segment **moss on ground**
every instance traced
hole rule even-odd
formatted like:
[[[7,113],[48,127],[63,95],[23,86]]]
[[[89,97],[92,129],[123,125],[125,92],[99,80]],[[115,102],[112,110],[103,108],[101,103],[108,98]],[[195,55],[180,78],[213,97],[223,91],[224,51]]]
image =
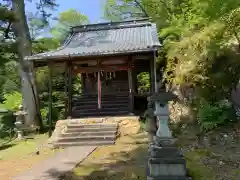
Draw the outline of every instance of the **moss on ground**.
[[[147,143],[146,138],[144,134],[139,134],[137,135],[131,135],[122,137],[118,140],[114,146],[106,146],[100,147],[94,152],[82,163],[74,170],[74,179],[82,179],[87,180],[94,179],[99,180],[97,179],[106,180],[127,180],[131,179],[140,180],[146,180],[146,174],[145,167],[147,160]]]
[[[72,179],[81,180],[131,180],[129,179],[138,180],[145,180],[146,178],[147,149],[146,139],[146,135],[142,134],[122,137],[118,140],[115,146],[105,146],[99,148],[94,152],[82,163],[74,170],[74,175]],[[211,156],[211,152],[205,149],[203,149],[190,151],[185,153],[185,157],[187,161],[187,166],[189,174],[195,180],[215,180],[215,173],[213,172],[207,167],[201,163],[201,158]]]
[[[205,165],[201,163],[201,159],[204,157],[208,157],[212,154],[206,149],[200,149],[198,150],[194,150],[184,153],[187,164],[187,167],[189,176],[193,178],[195,180],[215,180],[215,173],[209,168]]]

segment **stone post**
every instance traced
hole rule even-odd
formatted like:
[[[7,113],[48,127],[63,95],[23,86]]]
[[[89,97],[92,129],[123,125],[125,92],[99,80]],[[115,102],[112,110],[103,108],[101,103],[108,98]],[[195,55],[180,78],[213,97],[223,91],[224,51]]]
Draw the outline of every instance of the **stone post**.
[[[176,96],[169,92],[161,91],[159,93],[155,94],[148,98],[148,101],[155,103],[155,110],[154,115],[157,117],[159,125],[156,134],[153,138],[153,142],[150,143],[149,150],[148,164],[147,175],[147,180],[158,180],[169,179],[188,180],[192,178],[187,177],[186,162],[182,153],[180,149],[177,148],[176,143],[176,139],[174,139],[168,125],[169,114],[168,107],[168,101],[175,100]]]

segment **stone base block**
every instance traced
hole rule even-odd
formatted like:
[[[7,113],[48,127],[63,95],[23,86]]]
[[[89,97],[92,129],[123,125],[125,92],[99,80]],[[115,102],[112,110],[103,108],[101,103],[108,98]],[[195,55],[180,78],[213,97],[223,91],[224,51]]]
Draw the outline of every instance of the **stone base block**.
[[[161,147],[176,147],[177,143],[177,139],[173,138],[166,137],[162,137],[154,136],[153,139],[155,145]]]
[[[179,149],[175,147],[159,147],[155,145],[155,146],[153,145],[149,150],[149,156],[153,158],[157,158],[172,157],[183,157],[183,154],[180,149]]]
[[[160,176],[186,176],[187,174],[186,166],[184,158],[171,158],[173,159],[167,158],[149,158],[148,164],[149,168],[149,172],[150,176],[155,176],[153,177]]]

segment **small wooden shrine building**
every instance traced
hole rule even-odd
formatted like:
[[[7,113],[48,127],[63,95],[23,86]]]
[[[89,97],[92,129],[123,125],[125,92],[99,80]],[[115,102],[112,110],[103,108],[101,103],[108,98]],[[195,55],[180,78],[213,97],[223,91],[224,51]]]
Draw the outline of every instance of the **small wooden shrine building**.
[[[66,67],[65,72],[66,112],[68,117],[74,118],[94,116],[104,116],[123,115],[133,113],[138,103],[137,99],[144,95],[140,92],[138,92],[137,75],[142,72],[148,72],[150,75],[151,92],[155,92],[156,86],[156,56],[157,50],[160,45],[157,33],[156,25],[147,19],[141,19],[139,20],[94,24],[72,27],[70,35],[67,39],[62,47],[56,50],[27,57],[25,59],[33,62],[35,67],[48,66],[50,69],[50,77],[52,68],[61,64]],[[72,77],[77,76],[81,79],[81,92],[76,95],[72,96]],[[50,84],[49,91],[50,95],[49,100],[51,104],[52,98],[51,77],[48,84]],[[51,105],[49,111],[51,116],[52,109]]]

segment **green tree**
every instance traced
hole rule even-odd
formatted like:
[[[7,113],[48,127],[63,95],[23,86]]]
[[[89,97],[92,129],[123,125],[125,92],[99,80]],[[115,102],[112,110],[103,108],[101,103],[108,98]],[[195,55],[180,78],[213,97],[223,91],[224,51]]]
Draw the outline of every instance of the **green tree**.
[[[104,5],[104,18],[111,21],[120,21],[133,18],[137,18],[146,17],[148,16],[147,12],[143,6],[142,2],[137,0],[106,0],[105,4]]]
[[[190,87],[194,89],[194,97],[190,98],[183,93],[182,96],[189,99],[188,105],[194,106],[201,114],[198,118],[206,120],[202,115],[201,111],[203,107],[201,102],[207,102],[211,108],[220,108],[224,111],[227,109],[220,105],[222,100],[229,99],[233,89],[239,81],[240,75],[240,58],[239,54],[240,50],[240,2],[233,0],[220,1],[218,0],[173,0],[169,1],[165,0],[140,0],[138,1],[152,19],[157,24],[159,37],[164,45],[160,54],[160,62],[163,60],[167,62],[164,76],[168,83],[169,87],[175,88],[180,87],[182,92]],[[124,16],[126,7],[123,8],[122,5],[129,6],[129,2],[136,2],[132,0],[120,0],[113,5],[109,4],[113,8],[109,8],[107,13],[114,18],[116,14],[120,19]],[[136,17],[136,14],[130,12],[130,17]],[[222,112],[214,110],[210,112]],[[208,121],[209,118],[214,116],[207,116]],[[140,10],[140,6],[135,6]]]
[[[57,23],[56,25],[52,27],[51,32],[54,38],[59,39],[61,42],[65,40],[66,39],[68,34],[71,26],[76,26],[84,24],[86,24],[89,22],[87,16],[84,15],[77,11],[78,10],[73,9],[69,9],[69,10],[60,13],[58,18],[57,19]]]
[[[41,127],[42,126],[39,107],[38,102],[38,95],[36,89],[34,77],[35,72],[34,71],[32,63],[24,61],[24,57],[32,54],[32,45],[25,11],[25,7],[24,0],[7,0],[4,4],[0,4],[0,8],[2,21],[1,26],[2,42],[1,40],[2,47],[6,47],[6,44],[9,44],[9,53],[1,49],[3,52],[1,57],[3,59],[10,56],[13,57],[4,64],[5,69],[3,73],[7,74],[11,77],[9,73],[14,67],[19,73],[21,87],[21,91],[23,96],[23,103],[28,113],[27,118],[27,123],[32,125],[33,121]],[[46,22],[50,15],[46,10],[56,5],[54,0],[36,0],[31,2],[36,4],[38,9],[43,20]],[[11,78],[5,78],[6,85],[5,89],[9,89],[13,85],[12,81],[7,81]],[[11,63],[7,63],[14,60],[17,64]]]

